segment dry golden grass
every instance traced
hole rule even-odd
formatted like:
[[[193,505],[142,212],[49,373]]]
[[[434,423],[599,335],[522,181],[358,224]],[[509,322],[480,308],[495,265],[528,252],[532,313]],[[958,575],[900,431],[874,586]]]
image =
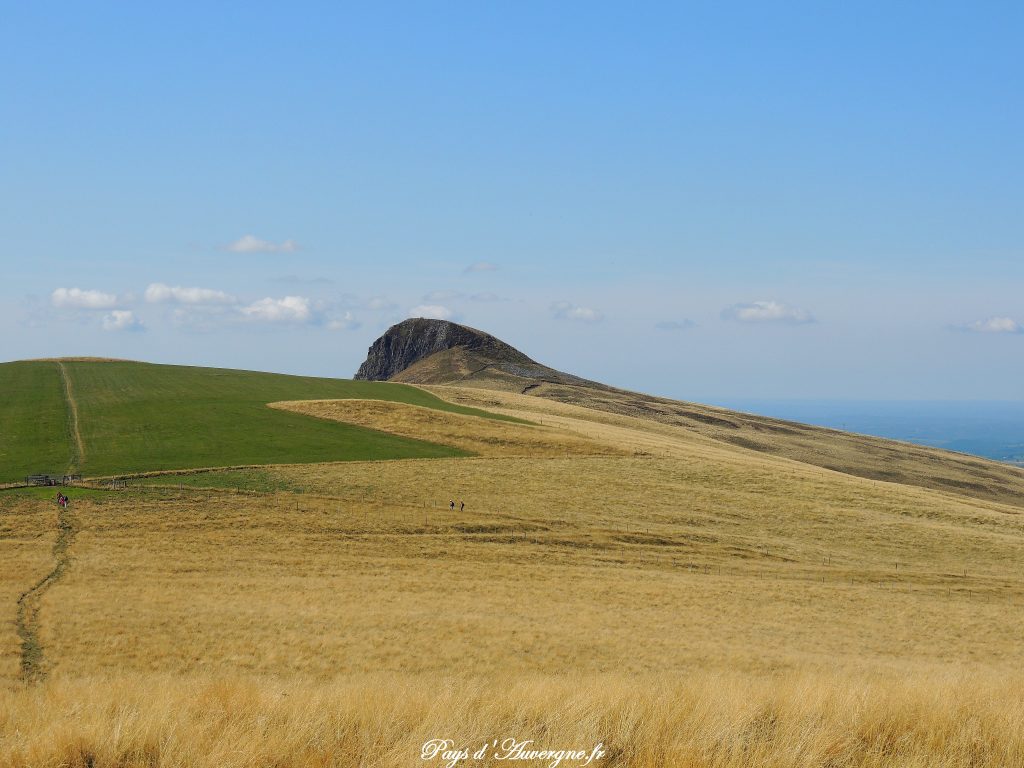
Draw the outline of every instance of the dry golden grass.
[[[550,403],[586,406],[589,412],[631,417],[648,424],[664,424],[723,443],[872,479],[886,480],[1024,506],[1024,468],[931,448],[732,411],[726,409],[620,390],[589,382],[576,380],[554,371],[535,379],[536,373],[494,365],[470,351],[455,349],[442,351],[420,361],[396,376],[393,380],[424,385],[444,397],[466,402],[494,399],[517,399],[515,407],[527,410],[542,410]],[[529,392],[529,397],[512,394]]]
[[[1020,678],[851,678],[833,675],[791,676],[769,680],[699,674],[690,676],[506,677],[467,680],[379,675],[322,683],[292,680],[149,676],[57,680],[30,690],[0,693],[0,767],[17,768],[56,765],[78,768],[173,766],[221,768],[326,766],[372,768],[447,765],[445,759],[422,760],[424,743],[449,738],[453,749],[474,751],[493,741],[533,739],[532,750],[574,750],[590,755],[599,745],[604,755],[589,764],[606,768],[739,768],[752,765],[768,768],[1002,768],[1024,764],[1024,698]],[[502,750],[490,746],[485,759],[455,761],[458,766],[551,765],[554,759],[523,761],[495,760]],[[585,757],[562,761],[561,766],[581,766]]]
[[[345,422],[404,436],[453,446],[484,456],[524,456],[539,457],[594,454],[621,455],[623,450],[615,444],[597,442],[560,429],[521,424],[447,412],[403,403],[374,400],[341,399],[270,403],[270,407],[294,412],[317,418]]]
[[[56,511],[36,502],[19,501],[7,504],[0,511],[0,685],[16,681],[20,675],[21,641],[17,632],[18,601],[21,596],[52,569],[51,551],[55,537]]]
[[[1024,587],[1017,568],[1023,554],[1020,515],[995,505],[831,474],[791,463],[773,469],[754,462],[729,464],[696,451],[684,461],[676,457],[489,458],[358,463],[276,468],[271,473],[305,493],[247,494],[184,491],[79,502],[73,569],[45,597],[44,645],[64,669],[111,672],[126,668],[182,673],[208,669],[324,676],[375,671],[497,673],[716,668],[757,672],[819,668],[934,669],[950,664],[1000,667],[1018,656],[1024,634]],[[467,502],[466,511],[448,511],[450,497]]]
[[[273,493],[156,488],[77,498],[70,567],[42,596],[40,640],[52,675],[43,685],[0,693],[0,766],[432,765],[418,759],[423,740],[445,737],[468,743],[513,735],[555,748],[610,746],[604,766],[994,766],[1022,764],[1020,660],[1024,647],[1024,520],[1017,506],[846,475],[732,446],[686,429],[512,394],[443,390],[445,396],[532,420],[538,428],[455,416],[435,422],[407,410],[356,405],[343,416],[445,442],[480,427],[475,458],[284,466],[261,469]],[[55,518],[49,501],[7,503],[0,509],[0,530],[46,532],[20,566],[6,567],[6,555],[28,545],[0,538],[5,592],[14,596],[47,570]],[[554,455],[525,455],[529,442],[518,430],[562,441]],[[8,636],[1,650],[16,668],[17,652]],[[615,446],[618,455],[587,455],[591,446]],[[323,403],[309,406],[318,416],[342,416]]]

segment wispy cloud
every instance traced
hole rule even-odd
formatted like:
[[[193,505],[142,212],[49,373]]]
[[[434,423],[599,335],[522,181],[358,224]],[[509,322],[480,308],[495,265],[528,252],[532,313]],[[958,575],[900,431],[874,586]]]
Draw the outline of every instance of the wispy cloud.
[[[341,316],[328,320],[326,326],[330,330],[336,331],[339,330],[355,330],[361,327],[361,323],[354,317],[350,311],[345,311]]]
[[[961,330],[979,333],[994,333],[1017,334],[1024,333],[1024,325],[1017,321],[1009,317],[1001,316],[1003,317],[991,317],[984,320],[980,320],[972,322],[960,327]]]
[[[793,307],[774,301],[757,301],[750,303],[741,303],[723,310],[722,315],[724,319],[734,320],[747,323],[766,323],[799,324],[814,323],[814,317],[804,309]]]
[[[590,323],[599,321],[603,319],[603,314],[599,311],[588,307],[578,306],[566,301],[560,301],[552,304],[550,309],[555,319],[571,320]]]
[[[117,295],[94,290],[84,290],[77,288],[62,288],[55,289],[51,295],[51,301],[54,306],[60,308],[97,310],[112,309],[118,304]]]
[[[171,320],[175,325],[188,330],[199,332],[211,332],[221,327],[226,323],[239,322],[238,305],[227,306],[221,305],[176,305],[170,315]]]
[[[212,288],[179,286],[156,282],[148,285],[141,298],[148,304],[165,306],[169,309],[164,317],[176,326],[196,332],[211,332],[230,327],[263,325],[289,327],[305,326],[335,330],[353,330],[362,326],[352,310],[393,310],[397,305],[381,297],[363,301],[351,296],[341,299],[325,300],[292,294],[281,297],[269,296],[255,300],[239,298],[225,291]],[[145,324],[129,307],[138,299],[131,294],[118,295],[101,291],[76,288],[57,288],[50,297],[51,305],[64,311],[59,316],[83,322],[98,323],[105,331],[136,331],[145,329]],[[427,307],[440,312],[449,311],[442,307]]]
[[[251,234],[247,234],[226,246],[226,250],[236,253],[290,253],[299,250],[296,242],[290,239],[279,242],[275,242],[259,238]]]
[[[409,317],[417,318],[419,317],[431,319],[446,320],[450,320],[456,315],[452,310],[442,305],[419,305],[409,309]]]
[[[217,304],[224,305],[236,303],[236,298],[220,290],[196,287],[174,287],[161,283],[151,283],[145,291],[145,300],[150,303],[173,303],[193,305],[206,304]]]
[[[376,312],[383,311],[390,311],[396,309],[398,305],[394,302],[387,298],[382,296],[376,296],[369,299],[365,304],[365,309]]]
[[[487,261],[477,261],[465,268],[464,272],[467,273],[493,272],[499,269],[498,265]]]
[[[655,326],[658,330],[667,331],[680,331],[695,327],[696,323],[689,319],[685,319],[681,320],[671,320],[658,322]]]
[[[332,331],[357,329],[362,325],[351,311],[334,302],[315,300],[302,296],[286,296],[282,298],[267,297],[236,309],[237,315],[246,321],[276,325],[307,326],[321,327]]]
[[[460,292],[453,290],[436,290],[428,293],[423,297],[423,301],[427,303],[436,303],[454,300],[463,297]]]
[[[135,315],[131,310],[114,310],[104,316],[102,322],[103,330],[111,332],[120,331],[139,331],[143,329],[143,323]]]
[[[332,279],[324,277],[303,277],[294,274],[290,274],[270,279],[274,282],[286,284],[328,285],[335,284]]]
[[[302,296],[286,296],[279,299],[269,297],[261,299],[239,309],[242,316],[250,320],[267,323],[288,324],[302,324],[311,322],[314,318],[313,306],[310,299]]]

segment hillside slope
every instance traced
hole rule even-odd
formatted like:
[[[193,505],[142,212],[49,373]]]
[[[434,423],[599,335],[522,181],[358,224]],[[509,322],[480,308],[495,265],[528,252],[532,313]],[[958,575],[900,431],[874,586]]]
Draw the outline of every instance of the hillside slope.
[[[63,387],[56,363],[16,362],[0,365],[0,483],[13,481],[38,472],[63,472],[71,462],[70,442],[68,438],[68,415]]]
[[[447,329],[447,338],[471,341],[429,350],[406,365],[406,358],[378,361],[381,371],[393,371],[387,380],[422,385],[450,385],[516,393],[684,428],[700,435],[735,446],[790,459],[860,477],[901,483],[955,493],[960,495],[1024,506],[1024,469],[994,461],[948,451],[749,414],[627,391],[585,380],[530,361],[526,366],[515,361],[528,356],[501,342],[511,352],[499,358],[473,336],[479,331],[460,326],[458,335]],[[388,330],[371,349],[388,350],[391,337],[408,334],[410,327],[423,331],[438,323],[450,328],[451,322],[422,320],[406,321]]]
[[[457,449],[352,425],[311,418],[266,407],[271,401],[361,398],[400,402],[435,409],[495,418],[490,414],[451,404],[417,388],[387,383],[358,382],[206,368],[156,365],[121,361],[67,360],[0,364],[0,424],[0,482],[16,482],[33,473],[60,475],[72,467],[89,477],[192,468],[322,461],[436,457],[466,455]]]
[[[0,712],[0,765],[353,766],[419,765],[423,740],[443,734],[468,744],[493,733],[538,737],[541,746],[608,745],[608,768],[742,765],[978,768],[1022,765],[1020,661],[1024,634],[1024,517],[1019,506],[843,474],[749,448],[723,438],[737,431],[819,451],[838,450],[828,430],[757,431],[760,421],[731,427],[680,415],[677,408],[725,421],[746,416],[603,389],[536,381],[527,394],[506,390],[513,374],[494,366],[460,386],[411,387],[140,366],[81,369],[65,360],[88,465],[113,438],[139,446],[127,427],[188,430],[192,446],[244,430],[270,413],[302,420],[274,423],[275,435],[295,448],[303,426],[369,428],[428,441],[452,441],[475,457],[285,464],[144,478],[125,489],[74,489],[71,510],[57,511],[48,488],[0,491]],[[123,420],[111,436],[96,438],[95,420]],[[665,414],[623,415],[632,398]],[[57,413],[64,394],[50,382],[45,399]],[[290,393],[301,402],[275,402],[280,414],[260,403]],[[471,350],[441,350],[449,362]],[[580,397],[604,408],[557,401]],[[405,370],[437,363],[430,355]]]

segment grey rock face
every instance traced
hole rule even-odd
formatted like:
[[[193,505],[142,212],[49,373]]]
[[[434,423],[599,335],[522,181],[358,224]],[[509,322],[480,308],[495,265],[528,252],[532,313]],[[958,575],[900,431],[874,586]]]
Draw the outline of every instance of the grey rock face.
[[[354,378],[360,380],[382,381],[387,380],[422,359],[441,351],[461,347],[477,353],[496,362],[535,366],[535,362],[519,351],[489,334],[448,321],[418,318],[406,320],[390,328],[369,347],[367,358],[360,367]]]

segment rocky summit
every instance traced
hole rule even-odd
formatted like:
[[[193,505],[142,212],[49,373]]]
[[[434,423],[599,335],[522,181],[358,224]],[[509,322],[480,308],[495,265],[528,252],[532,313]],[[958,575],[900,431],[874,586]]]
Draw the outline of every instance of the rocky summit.
[[[528,367],[540,367],[532,359],[508,344],[487,333],[449,321],[423,318],[412,318],[392,326],[369,347],[367,358],[356,372],[355,379],[376,381],[389,380],[421,361],[439,353],[451,350],[462,350],[485,362],[510,364]]]

